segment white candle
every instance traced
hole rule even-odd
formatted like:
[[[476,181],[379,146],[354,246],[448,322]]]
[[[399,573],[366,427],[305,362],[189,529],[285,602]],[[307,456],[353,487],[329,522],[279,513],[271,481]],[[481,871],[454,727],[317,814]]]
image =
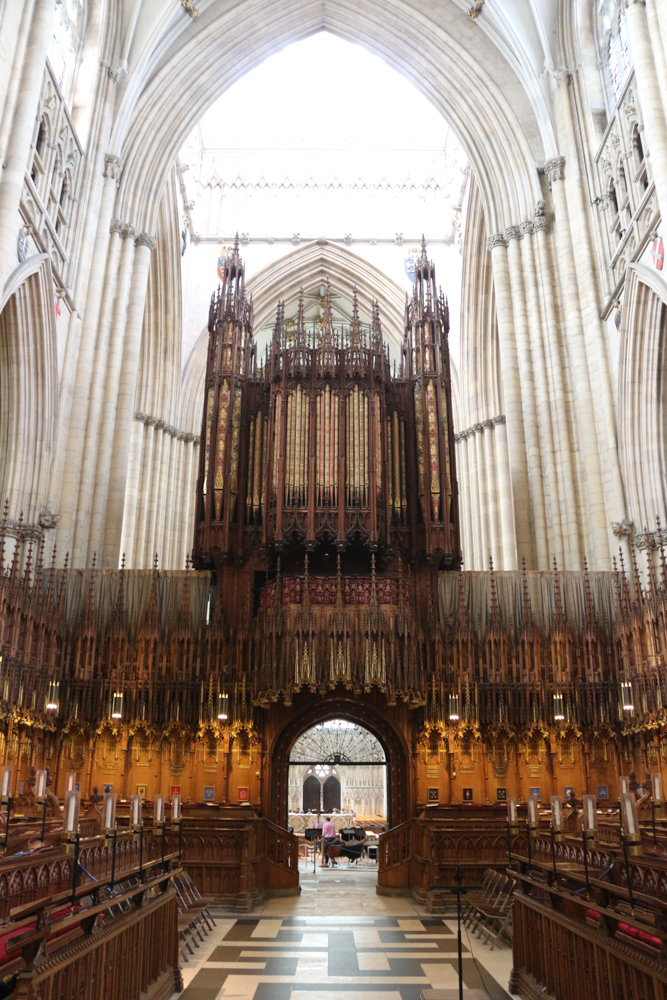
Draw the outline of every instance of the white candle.
[[[67,773],[66,786],[66,791],[74,791],[75,778],[75,774],[71,772]]]
[[[627,832],[629,836],[635,835],[636,831],[631,801],[628,795],[624,795],[622,798],[622,802],[624,807],[626,820]]]
[[[155,821],[159,823],[162,822],[163,816],[164,801],[162,795],[155,795]]]
[[[560,796],[553,796],[551,800],[552,802],[552,819],[554,828],[560,828],[562,825],[562,809]]]
[[[655,774],[652,776],[653,788],[653,799],[656,805],[662,803],[662,778],[661,774]]]
[[[136,796],[132,796],[132,822],[133,826],[138,826],[140,822],[140,804],[141,800],[139,795],[134,795]]]
[[[46,771],[37,771],[37,799],[41,801],[45,798],[46,788]]]
[[[528,804],[529,822],[532,824],[537,824],[538,820],[537,809],[537,801],[534,796],[530,796],[528,800]]]
[[[621,790],[621,794],[628,794],[628,780],[627,776],[620,776]]]
[[[113,800],[111,796],[108,796],[106,803],[106,814],[105,823],[106,829],[111,829],[113,825]]]
[[[509,823],[515,823],[517,819],[517,807],[515,798],[510,798],[508,801],[508,807]]]
[[[5,767],[3,770],[1,796],[6,799],[9,795],[9,791],[11,775],[11,768]]]
[[[74,832],[76,805],[76,795],[72,793],[69,798],[67,825],[67,830],[70,832]]]
[[[587,806],[588,824],[589,830],[593,830],[595,825],[595,812],[594,808],[593,797],[587,797]]]

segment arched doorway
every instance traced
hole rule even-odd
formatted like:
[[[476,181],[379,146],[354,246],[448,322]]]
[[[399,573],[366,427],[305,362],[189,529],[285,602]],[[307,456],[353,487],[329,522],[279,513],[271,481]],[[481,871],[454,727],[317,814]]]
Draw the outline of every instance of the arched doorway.
[[[332,775],[328,777],[324,783],[323,790],[323,809],[326,814],[335,810],[341,811],[341,784],[338,778]]]
[[[267,777],[270,790],[267,813],[274,821],[284,827],[290,826],[289,811],[301,808],[303,782],[320,767],[323,773],[317,776],[323,781],[332,773],[340,770],[342,764],[337,764],[335,754],[341,752],[341,763],[346,756],[347,761],[365,765],[370,764],[382,769],[385,786],[367,790],[365,807],[354,811],[376,814],[376,803],[385,802],[387,828],[402,822],[412,814],[412,786],[409,780],[410,773],[408,744],[413,724],[413,717],[402,704],[388,710],[383,698],[373,692],[361,701],[346,695],[324,700],[307,696],[293,707],[293,714],[275,734],[269,744]],[[350,725],[345,738],[347,747],[332,746],[334,727],[326,726],[329,739],[328,753],[311,756],[309,751],[292,754],[300,740],[310,731],[336,720]],[[350,751],[348,742],[352,734],[361,730],[375,742],[377,754],[370,758],[355,748]],[[288,782],[290,761],[297,766],[302,779],[299,791]],[[353,806],[353,798],[346,799],[346,790],[341,788],[341,809]],[[330,758],[328,764],[322,756]],[[274,716],[276,724],[281,720]],[[326,766],[331,771],[324,773]]]
[[[309,775],[305,780],[303,784],[302,803],[302,807],[304,812],[316,811],[320,809],[320,794],[321,788],[319,780],[313,775]]]

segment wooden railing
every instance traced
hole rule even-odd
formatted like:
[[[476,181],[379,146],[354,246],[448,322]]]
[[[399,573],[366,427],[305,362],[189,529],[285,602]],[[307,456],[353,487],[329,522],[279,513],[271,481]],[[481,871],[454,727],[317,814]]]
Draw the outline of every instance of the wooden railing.
[[[20,903],[26,903],[67,891],[72,886],[73,858],[59,845],[39,850],[25,856],[8,856],[0,861],[0,921],[6,922],[12,909]],[[76,878],[83,886],[89,881],[87,873],[95,879],[104,879],[110,875],[112,866],[112,847],[100,836],[80,839],[79,861],[82,869]],[[119,881],[129,869],[138,868],[140,849],[131,832],[119,832],[116,845],[115,871]],[[161,841],[148,829],[144,835],[143,858],[147,863],[161,853]]]
[[[169,882],[181,869],[150,875],[146,880],[123,888],[111,898],[100,899],[109,885],[108,878],[78,893],[77,900],[83,905],[53,918],[52,913],[62,903],[54,897],[21,909],[4,932],[18,935],[4,941],[8,959],[1,971],[6,986],[14,986],[11,1000],[61,1000],[66,997],[75,997],[79,1000],[98,1000],[101,996],[122,1000],[164,1000],[183,987],[178,961],[178,899]]]
[[[522,859],[512,875],[518,882],[513,911],[513,967],[509,991],[529,1000],[551,996],[563,1000],[616,1000],[620,997],[667,1000],[667,903],[637,892],[631,898],[628,889],[589,877],[588,885],[581,872],[559,872],[555,877],[548,866],[534,861],[529,873],[527,859]]]
[[[298,838],[264,818],[258,818],[249,810],[240,818],[237,810],[227,817],[223,812],[201,808],[185,811],[181,837],[182,863],[203,895],[207,895],[229,908],[248,911],[266,896],[277,895],[291,895],[300,893],[298,869]],[[178,850],[179,836],[171,830],[167,836],[168,850]]]
[[[508,863],[507,827],[504,816],[492,808],[486,810],[480,807],[474,810],[461,809],[439,810],[437,814],[409,820],[380,836],[379,853],[378,893],[384,895],[411,894],[420,899],[427,898],[433,909],[438,908],[432,886],[453,886],[457,868],[460,864],[463,884],[479,884],[484,871],[490,867],[502,870]],[[512,839],[513,850],[519,850],[524,840],[521,832]]]

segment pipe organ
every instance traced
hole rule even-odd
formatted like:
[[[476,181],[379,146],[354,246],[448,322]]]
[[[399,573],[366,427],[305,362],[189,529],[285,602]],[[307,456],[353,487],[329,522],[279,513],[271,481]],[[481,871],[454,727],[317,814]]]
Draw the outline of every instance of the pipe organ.
[[[245,295],[244,268],[237,246],[226,262],[222,284],[212,298],[209,316],[209,343],[193,561],[200,567],[213,567],[230,560],[265,564],[278,554],[316,553],[329,547],[377,553],[380,560],[425,558],[440,569],[457,569],[461,564],[448,345],[448,308],[423,245],[412,300],[406,300],[404,336],[399,364],[391,366],[388,348],[383,339],[378,305],[373,306],[371,324],[361,324],[355,289],[352,318],[348,327],[334,325],[328,283],[320,322],[307,328],[301,299],[295,322],[286,323],[284,303],[278,303],[274,332],[261,360],[254,344],[252,303]]]

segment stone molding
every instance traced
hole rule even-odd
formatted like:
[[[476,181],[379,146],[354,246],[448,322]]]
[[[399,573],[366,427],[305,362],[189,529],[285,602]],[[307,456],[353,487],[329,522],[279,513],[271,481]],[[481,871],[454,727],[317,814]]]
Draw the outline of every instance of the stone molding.
[[[524,221],[518,227],[520,231],[521,236],[530,235],[532,234],[534,229],[532,221]]]
[[[104,168],[103,175],[108,178],[112,178],[118,183],[120,180],[123,166],[121,158],[113,154],[105,154],[104,161]]]
[[[490,235],[487,239],[487,250],[491,251],[499,246],[507,247],[507,241],[503,232]]]
[[[645,549],[655,550],[662,546],[667,545],[667,529],[660,529],[653,531],[646,531],[643,533],[635,535],[634,540],[635,548],[639,550],[647,550]]]
[[[519,225],[511,225],[513,226],[506,227],[504,231],[504,236],[507,245],[513,239],[518,239],[522,237],[521,226]]]
[[[500,414],[492,418],[488,418],[480,422],[475,423],[470,427],[454,434],[455,443],[472,436],[476,433],[484,432],[484,430],[492,430],[498,424],[504,424],[506,419],[504,414]]]
[[[543,216],[538,216],[533,219],[532,224],[531,223],[533,232],[536,232],[542,230],[546,230],[547,226],[547,219]]]
[[[139,411],[134,411],[134,420],[162,431],[170,436],[187,443],[199,443],[200,439],[200,435],[184,431],[170,424],[163,420]]]
[[[546,161],[544,165],[544,172],[550,186],[556,181],[564,180],[565,156],[557,156]]]
[[[135,229],[136,234],[134,240],[136,246],[144,246],[148,247],[150,251],[155,250],[157,243],[156,239],[146,232],[136,233]]]

